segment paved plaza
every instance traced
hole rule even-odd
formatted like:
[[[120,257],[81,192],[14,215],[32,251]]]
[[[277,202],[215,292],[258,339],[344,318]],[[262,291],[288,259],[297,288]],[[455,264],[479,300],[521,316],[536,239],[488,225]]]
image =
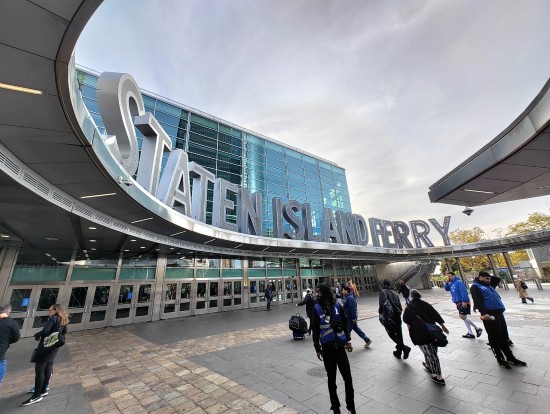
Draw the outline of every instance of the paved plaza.
[[[71,333],[57,358],[49,395],[35,405],[19,408],[34,380],[34,366],[28,360],[36,343],[32,337],[23,339],[8,350],[8,369],[0,394],[0,413],[94,413],[101,414],[128,413],[294,413],[329,413],[327,381],[321,362],[317,360],[311,338],[293,341],[287,320],[296,310],[293,304],[276,306],[272,312],[256,309],[229,312]],[[550,285],[545,285],[545,291],[529,290],[535,298],[535,304],[521,304],[514,289],[500,292],[508,309],[506,315],[515,356],[528,362],[528,367],[514,367],[510,370],[499,367],[488,346],[486,333],[477,339],[462,339],[465,329],[449,299],[449,294],[438,288],[422,292],[426,300],[434,305],[443,316],[450,330],[449,345],[439,351],[447,386],[443,387],[432,382],[422,366],[422,353],[415,346],[408,360],[398,360],[392,355],[393,345],[377,318],[377,293],[359,298],[360,326],[373,340],[372,348],[364,350],[360,339],[352,332],[354,351],[350,355],[358,413],[438,413],[529,414],[548,413],[550,405]],[[340,377],[338,390],[343,394],[343,384]],[[406,344],[412,345],[405,327]],[[474,322],[481,325],[478,316],[473,315]]]

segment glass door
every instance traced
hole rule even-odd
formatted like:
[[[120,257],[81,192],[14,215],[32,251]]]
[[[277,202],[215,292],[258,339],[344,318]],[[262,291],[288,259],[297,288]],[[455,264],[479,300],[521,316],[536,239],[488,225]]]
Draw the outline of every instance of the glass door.
[[[170,282],[165,284],[164,287],[161,311],[161,318],[166,319],[170,318],[190,315],[191,289],[191,282]]]
[[[71,286],[70,295],[68,302],[68,309],[71,316],[71,330],[77,330],[97,328],[106,326],[108,321],[109,297],[112,290],[112,285],[93,285]]]
[[[261,298],[259,286],[260,286],[260,281],[256,280],[249,280],[249,287],[248,291],[249,297],[249,307],[253,308],[254,307],[258,307],[260,304],[260,296]],[[263,285],[265,286],[265,281],[263,281]],[[262,293],[263,295],[263,290]]]
[[[143,283],[123,284],[119,285],[118,294],[116,298],[114,313],[112,324],[113,326],[130,323],[147,321],[151,320],[152,310],[151,291],[152,293],[152,283]]]
[[[219,310],[219,280],[212,281],[203,280],[195,282],[196,287],[195,294],[195,304],[193,312],[194,315],[218,312]]]
[[[238,281],[223,281],[222,310],[227,310],[242,309],[242,281]]]
[[[285,299],[285,295],[284,282],[282,278],[280,279],[269,279],[268,282],[271,286],[273,290],[273,298],[272,305],[281,304],[279,303],[284,303]]]
[[[295,277],[286,277],[285,280],[286,293],[285,296],[286,302],[294,302],[299,301],[298,296],[298,289],[297,278]]]
[[[25,337],[31,335],[26,335],[27,330],[31,324],[30,319],[31,309],[31,298],[33,291],[33,286],[23,286],[21,287],[11,287],[7,293],[7,298],[3,300],[3,304],[7,302],[11,305],[12,309],[10,316],[18,325],[21,332],[21,336]]]

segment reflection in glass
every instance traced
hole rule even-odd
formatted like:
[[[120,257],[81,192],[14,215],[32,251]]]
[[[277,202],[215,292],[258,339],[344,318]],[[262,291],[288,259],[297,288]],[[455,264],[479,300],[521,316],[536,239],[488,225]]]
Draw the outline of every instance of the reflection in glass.
[[[27,311],[30,300],[32,289],[13,289],[10,299],[10,304],[12,308],[12,312],[25,312]]]
[[[38,311],[44,310],[48,310],[52,306],[56,304],[59,291],[59,288],[42,288],[40,292],[39,302],[37,308]]]
[[[260,293],[264,293],[266,288],[266,282],[264,280],[260,280],[262,281],[259,281],[259,291]]]
[[[224,296],[227,296],[232,294],[232,282],[224,282]]]
[[[138,298],[138,303],[148,302],[150,301],[151,289],[151,285],[149,284],[139,285]],[[137,312],[136,310],[136,314],[137,316]]]
[[[166,301],[171,300],[175,300],[176,298],[177,287],[177,283],[170,283],[165,285],[165,293],[164,298]]]
[[[210,282],[210,297],[214,297],[218,295],[218,282]]]
[[[70,320],[71,324],[78,324],[82,322],[82,318],[83,314],[82,312],[76,312],[71,314],[71,318]]]
[[[238,298],[234,298],[234,305],[240,305],[241,303],[241,299],[239,296]]]
[[[205,282],[201,282],[197,284],[197,297],[200,298],[205,298],[206,292],[206,284]]]
[[[92,322],[101,321],[105,320],[106,315],[106,311],[102,311],[104,310],[100,311],[92,311],[90,314],[90,316],[89,321]]]
[[[138,316],[144,316],[148,315],[149,311],[149,306],[140,306],[142,307],[138,307],[137,306],[135,315]]]
[[[251,296],[250,299],[250,303],[257,303],[257,301],[258,297],[256,296]]]
[[[175,312],[175,304],[166,304],[164,307],[164,313],[171,313]]]
[[[250,293],[252,294],[256,294],[257,292],[257,282],[255,281],[250,281]]]
[[[44,316],[36,316],[34,319],[32,328],[43,328],[49,318],[48,314]]]
[[[237,282],[234,282],[234,294],[237,295],[241,295],[242,293],[241,288],[241,284],[243,284],[239,281],[235,281]]]
[[[209,303],[209,308],[217,308],[218,304],[218,301],[216,300],[210,300]]]
[[[133,291],[133,285],[122,285],[120,288],[119,298],[118,300],[118,304],[130,304],[132,299]],[[117,314],[118,316],[118,312],[117,310]]]
[[[223,306],[231,306],[232,302],[231,298],[225,298],[227,299],[223,299]]]
[[[196,309],[205,309],[205,301],[198,301],[196,304]]]
[[[86,301],[88,290],[88,286],[83,286],[81,287],[73,287],[71,290],[71,294],[68,307],[70,309],[80,308],[84,308]],[[74,318],[70,321],[74,323]]]
[[[183,283],[181,284],[180,299],[190,299],[191,287],[191,283]]]
[[[110,292],[110,286],[97,286],[95,290],[92,307],[102,306],[107,306]]]
[[[127,318],[130,316],[130,308],[124,308],[122,309],[117,309],[115,317],[116,319]]]
[[[190,307],[190,306],[189,302],[184,302],[186,303],[180,303],[180,311],[189,311]]]

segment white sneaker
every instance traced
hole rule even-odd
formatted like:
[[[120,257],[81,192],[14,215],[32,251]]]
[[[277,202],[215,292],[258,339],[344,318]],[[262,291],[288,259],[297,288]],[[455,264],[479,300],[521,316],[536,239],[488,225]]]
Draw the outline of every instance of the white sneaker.
[[[364,348],[369,348],[372,343],[372,340],[368,339],[370,340],[366,342],[364,346]]]

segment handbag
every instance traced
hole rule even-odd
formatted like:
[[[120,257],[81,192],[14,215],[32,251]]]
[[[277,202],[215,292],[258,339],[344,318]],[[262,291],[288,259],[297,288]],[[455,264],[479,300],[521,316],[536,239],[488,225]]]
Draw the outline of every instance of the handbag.
[[[61,347],[65,344],[65,335],[63,332],[64,328],[59,325],[55,328],[52,333],[45,337],[43,341],[42,346],[47,349],[53,349]]]
[[[521,281],[521,288],[526,289],[528,289],[528,287],[524,281]]]
[[[448,344],[448,340],[441,327],[435,323],[431,323],[427,322],[419,316],[417,312],[415,312],[416,317],[423,322],[430,338],[433,344],[438,347],[446,347]],[[411,306],[410,302],[407,306]],[[415,309],[415,306],[410,307]]]

